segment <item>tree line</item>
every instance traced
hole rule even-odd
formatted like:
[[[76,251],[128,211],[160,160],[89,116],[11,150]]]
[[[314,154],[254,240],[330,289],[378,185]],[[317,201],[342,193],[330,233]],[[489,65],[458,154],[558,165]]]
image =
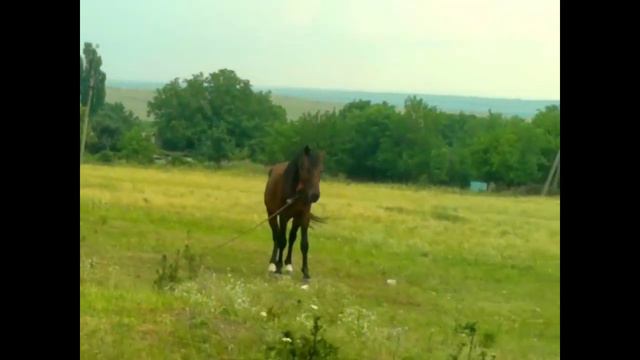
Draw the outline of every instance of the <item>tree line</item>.
[[[468,186],[470,180],[479,180],[509,187],[543,183],[560,145],[560,109],[554,105],[542,109],[529,121],[515,116],[509,117],[490,112],[485,116],[461,113],[446,113],[416,97],[408,97],[401,111],[390,104],[358,100],[352,101],[338,111],[305,113],[296,120],[288,122],[285,109],[273,102],[269,92],[253,91],[249,80],[241,79],[233,70],[223,69],[205,76],[201,73],[184,80],[176,79],[157,89],[153,98],[148,104],[148,113],[156,120],[145,124],[120,104],[100,104],[92,107],[92,117],[87,147],[89,153],[105,161],[119,158],[149,164],[158,150],[183,154],[199,162],[218,163],[233,159],[248,159],[265,165],[288,159],[305,144],[326,150],[326,171],[331,174],[359,180],[417,183],[457,186]],[[83,88],[83,65],[81,56],[81,101]],[[81,114],[86,105],[81,102]]]

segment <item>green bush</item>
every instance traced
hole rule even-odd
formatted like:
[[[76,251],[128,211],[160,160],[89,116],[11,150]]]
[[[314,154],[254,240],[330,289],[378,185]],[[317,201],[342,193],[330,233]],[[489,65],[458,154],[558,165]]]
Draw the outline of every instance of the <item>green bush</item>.
[[[149,136],[144,134],[141,128],[135,127],[125,134],[120,143],[122,158],[128,161],[144,164],[149,164],[153,161],[153,157],[156,151],[156,148]]]
[[[95,160],[99,162],[106,163],[111,163],[115,161],[116,157],[114,153],[110,151],[107,150],[99,152],[95,157]]]

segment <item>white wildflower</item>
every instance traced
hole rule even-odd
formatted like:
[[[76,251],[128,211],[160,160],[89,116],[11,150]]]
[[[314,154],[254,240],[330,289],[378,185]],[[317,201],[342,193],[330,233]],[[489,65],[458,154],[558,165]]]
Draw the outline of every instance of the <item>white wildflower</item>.
[[[292,341],[293,340],[287,337],[283,337],[282,340],[284,342],[291,343]]]
[[[310,307],[315,310],[318,310],[318,306],[314,305],[315,304],[311,304]]]

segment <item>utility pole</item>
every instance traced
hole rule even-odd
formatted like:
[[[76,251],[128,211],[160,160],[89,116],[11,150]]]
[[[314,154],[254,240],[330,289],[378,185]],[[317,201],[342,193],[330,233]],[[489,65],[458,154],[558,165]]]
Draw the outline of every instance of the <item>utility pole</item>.
[[[95,74],[93,69],[91,69],[90,74],[89,87],[89,91],[87,104],[84,115],[83,124],[83,132],[81,141],[80,158],[80,163],[82,164],[88,128],[89,112],[90,112],[92,96],[93,91]]]
[[[557,174],[554,180],[554,187],[557,186],[557,182],[559,177],[559,168],[560,154],[560,150],[558,150],[557,154],[554,161],[553,165],[550,171],[546,181],[542,192],[542,196],[546,196],[548,192],[550,183],[551,183],[552,177],[556,174],[556,170],[557,170]]]
[[[553,189],[557,189],[558,188],[558,184],[560,176],[560,164],[558,164],[557,171],[555,175],[555,177],[553,181],[552,187]]]

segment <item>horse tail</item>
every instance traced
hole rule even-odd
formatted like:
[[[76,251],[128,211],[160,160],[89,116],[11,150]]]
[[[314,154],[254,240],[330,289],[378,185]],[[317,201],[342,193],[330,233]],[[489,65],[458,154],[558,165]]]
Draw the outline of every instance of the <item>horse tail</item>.
[[[318,223],[326,223],[326,218],[317,216],[312,213],[309,213],[310,218],[311,222]]]

